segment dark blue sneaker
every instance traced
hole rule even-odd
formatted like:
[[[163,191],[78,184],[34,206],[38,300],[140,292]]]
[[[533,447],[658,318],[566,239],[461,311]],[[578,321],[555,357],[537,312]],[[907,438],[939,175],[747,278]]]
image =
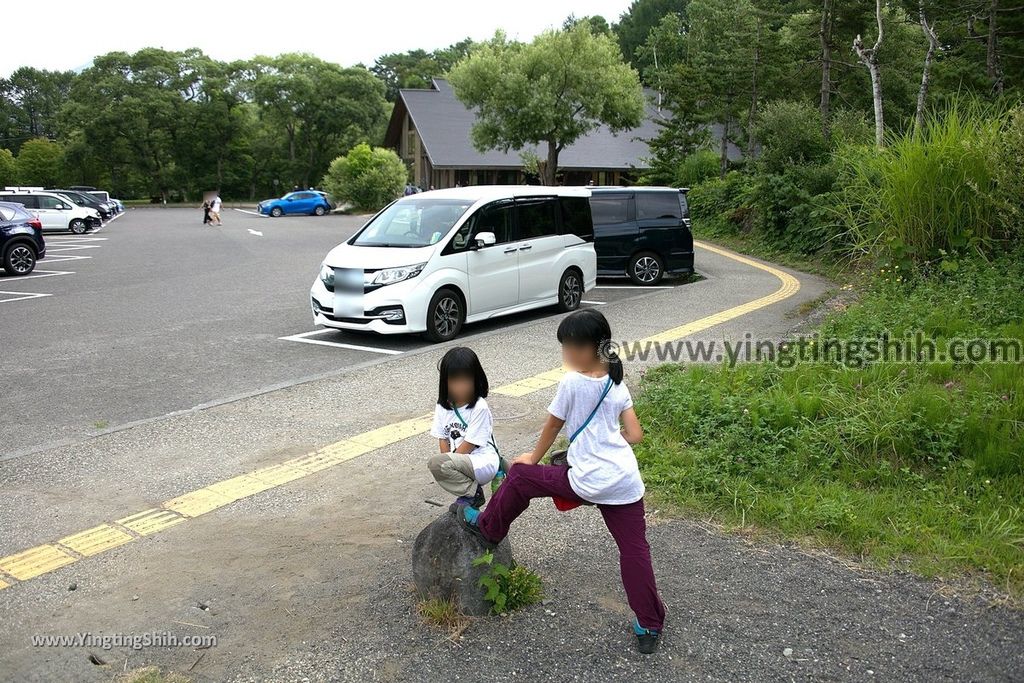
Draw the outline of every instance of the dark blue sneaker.
[[[655,652],[658,646],[660,633],[656,630],[643,628],[639,623],[638,620],[634,619],[633,626],[633,630],[638,640],[638,649],[641,654],[651,654]]]

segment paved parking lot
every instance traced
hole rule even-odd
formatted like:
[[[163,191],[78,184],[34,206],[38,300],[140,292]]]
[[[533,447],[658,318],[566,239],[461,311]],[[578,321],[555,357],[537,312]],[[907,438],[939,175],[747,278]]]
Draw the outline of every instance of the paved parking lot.
[[[27,279],[0,276],[0,367],[6,382],[0,400],[0,458],[13,457],[49,444],[76,439],[127,424],[343,370],[362,367],[431,347],[419,336],[387,337],[314,328],[308,308],[308,288],[326,252],[358,229],[365,218],[353,216],[266,218],[239,209],[225,210],[223,227],[203,227],[200,211],[174,208],[132,208],[97,232],[81,236],[47,233],[47,256]],[[586,294],[584,306],[601,306],[630,297],[647,296],[662,290],[632,287],[627,280],[610,279]],[[460,339],[469,340],[557,315],[553,308],[466,326]]]

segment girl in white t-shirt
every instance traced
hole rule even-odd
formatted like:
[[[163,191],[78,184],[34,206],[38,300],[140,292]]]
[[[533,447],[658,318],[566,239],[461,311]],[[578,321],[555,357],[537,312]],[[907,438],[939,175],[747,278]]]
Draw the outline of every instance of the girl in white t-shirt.
[[[648,654],[656,649],[665,618],[665,608],[658,594],[646,534],[643,497],[645,490],[631,445],[641,441],[643,433],[623,378],[623,366],[617,355],[608,349],[612,334],[605,316],[593,309],[583,309],[563,318],[556,335],[562,346],[563,362],[571,370],[564,376],[548,409],[549,414],[534,450],[516,457],[503,483],[482,513],[475,508],[465,508],[461,517],[469,529],[494,545],[504,539],[512,522],[525,510],[533,498],[552,497],[562,510],[580,504],[596,504],[619,549],[621,576],[629,604],[636,616],[632,625],[640,652]],[[564,426],[570,441],[566,465],[537,465]]]
[[[488,380],[476,354],[470,348],[459,347],[448,350],[439,363],[439,388],[431,435],[438,439],[439,453],[428,458],[428,468],[440,486],[457,497],[450,509],[461,516],[461,507],[481,508],[485,501],[483,487],[495,477],[499,469],[499,458],[492,434],[493,418],[485,398],[488,393]]]

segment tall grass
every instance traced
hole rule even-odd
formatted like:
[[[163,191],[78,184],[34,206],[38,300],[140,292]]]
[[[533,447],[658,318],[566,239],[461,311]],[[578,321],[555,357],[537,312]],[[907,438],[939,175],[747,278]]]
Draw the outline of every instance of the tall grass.
[[[846,147],[839,151],[840,168],[838,214],[847,232],[846,240],[856,252],[863,254],[887,254],[917,262],[936,259],[945,253],[988,252],[999,235],[999,201],[996,190],[996,166],[994,160],[1001,130],[1008,119],[1006,114],[974,101],[959,101],[940,111],[932,111],[923,129],[892,135],[886,148],[879,152],[860,146]]]

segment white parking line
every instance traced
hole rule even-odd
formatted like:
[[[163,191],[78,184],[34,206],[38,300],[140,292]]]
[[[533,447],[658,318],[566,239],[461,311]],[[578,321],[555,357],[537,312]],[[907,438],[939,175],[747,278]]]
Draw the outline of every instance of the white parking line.
[[[336,331],[331,329],[322,329],[279,338],[280,340],[291,341],[349,349],[391,355],[401,355],[403,351],[335,342],[307,338],[311,336]]]
[[[258,213],[259,212],[249,210],[237,208],[233,208],[233,210],[245,213],[262,217],[266,217],[262,214]]]
[[[587,300],[581,300],[580,302],[581,304],[600,305],[604,305],[608,303],[608,302],[601,301]]]
[[[46,240],[47,244],[54,242],[66,242],[70,244],[82,242],[106,241],[110,238],[103,237],[87,236],[80,236],[60,235],[62,236],[47,237]]]
[[[252,229],[248,229],[248,232],[253,235],[262,237],[263,235],[262,231],[257,231]]]
[[[647,286],[625,285],[597,285],[594,289],[643,289],[647,290],[662,289],[672,289],[675,287],[669,286]]]
[[[52,296],[52,294],[4,291],[0,290],[0,295],[13,295],[13,298],[0,298],[0,303],[8,303],[21,300],[39,298]]]
[[[39,278],[63,275],[74,274],[74,271],[64,271],[36,269],[31,275],[14,277],[16,276],[0,277],[0,282],[4,282],[4,281],[13,283],[35,278]]]
[[[59,243],[53,247],[52,242],[47,244],[47,253],[54,251],[70,251],[100,248],[105,245],[83,244],[79,245],[77,244]]]
[[[81,260],[90,259],[93,257],[88,256],[69,254],[55,254],[51,255],[48,249],[45,259],[48,262],[52,260],[54,261]]]

